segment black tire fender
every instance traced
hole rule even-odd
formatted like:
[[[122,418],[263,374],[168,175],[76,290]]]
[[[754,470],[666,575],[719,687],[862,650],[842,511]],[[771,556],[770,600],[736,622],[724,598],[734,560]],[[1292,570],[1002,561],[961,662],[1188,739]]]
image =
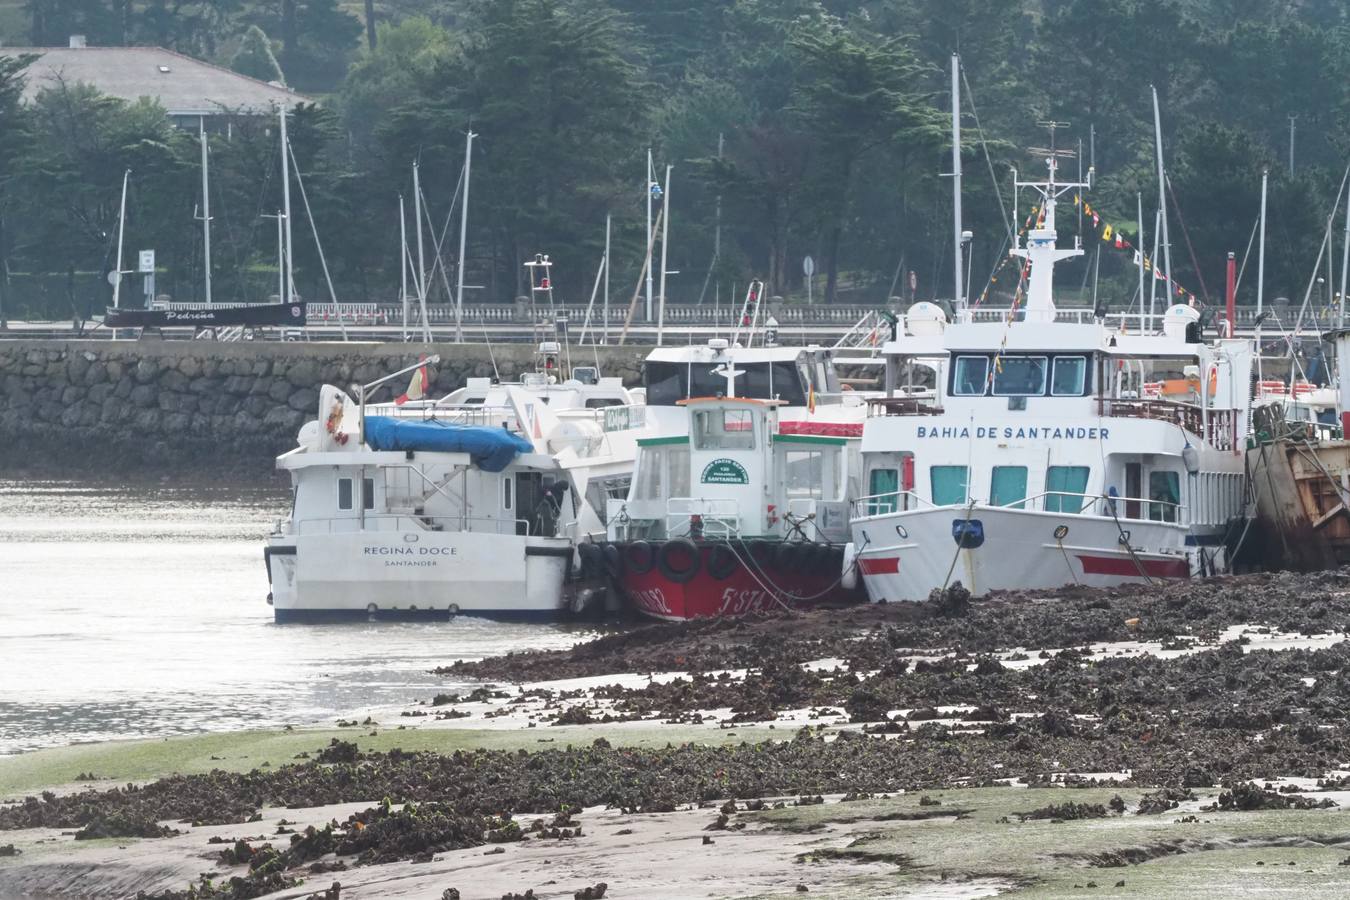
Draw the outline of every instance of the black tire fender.
[[[650,572],[656,563],[656,553],[651,543],[645,540],[637,540],[626,545],[622,555],[624,568],[634,574],[641,575]]]
[[[709,548],[706,564],[707,573],[714,579],[719,581],[726,580],[739,568],[740,562],[732,548],[723,543],[716,543]]]
[[[618,546],[612,543],[606,543],[602,550],[605,569],[612,578],[618,578],[622,576],[624,568],[623,561],[623,556]]]
[[[674,538],[662,544],[656,554],[656,564],[661,575],[671,582],[682,584],[692,580],[698,573],[700,566],[700,550],[694,542],[687,538]],[[681,557],[688,559],[686,563],[680,564]]]

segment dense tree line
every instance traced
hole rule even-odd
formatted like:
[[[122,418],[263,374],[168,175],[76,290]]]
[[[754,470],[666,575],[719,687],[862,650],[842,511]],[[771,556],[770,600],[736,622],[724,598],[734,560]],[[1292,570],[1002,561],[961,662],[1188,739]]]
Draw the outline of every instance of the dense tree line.
[[[467,130],[475,132],[467,277],[479,300],[509,300],[524,290],[524,260],[551,253],[561,296],[584,302],[601,256],[606,215],[614,219],[614,302],[631,297],[645,249],[646,150],[653,148],[659,178],[671,164],[671,298],[724,303],[754,277],[793,301],[804,300],[802,257],[816,259],[818,302],[877,301],[892,295],[935,297],[951,295],[949,58],[955,50],[962,59],[966,228],[971,229],[971,292],[977,296],[1004,257],[1013,216],[1010,169],[1039,175],[1042,164],[1025,150],[1049,141],[1043,122],[1057,120],[1056,142],[1082,156],[1061,161],[1062,177],[1095,162],[1096,186],[1087,199],[1103,222],[1135,238],[1136,195],[1142,195],[1147,248],[1158,202],[1149,85],[1161,100],[1174,270],[1201,301],[1220,302],[1225,252],[1245,256],[1258,209],[1261,170],[1272,174],[1266,296],[1304,296],[1350,148],[1350,11],[1335,0],[481,0],[27,0],[29,34],[2,35],[6,44],[63,45],[70,33],[85,33],[92,45],[157,44],[291,86],[319,99],[296,110],[290,135],[337,290],[346,299],[393,299],[400,279],[399,199],[411,224],[413,162],[421,169],[429,259],[439,253],[450,275],[429,286],[436,300],[453,280],[459,185]],[[85,315],[109,292],[122,172],[131,169],[127,247],[156,247],[161,269],[158,291],[197,300],[201,272],[197,135],[175,130],[152,100],[125,104],[71,83],[20,103],[25,59],[12,57],[0,70],[0,307]],[[214,278],[217,298],[255,298],[275,290],[275,212],[281,203],[275,122],[240,116],[228,132],[211,135]],[[1088,257],[1064,267],[1058,286],[1064,297],[1117,308],[1131,302],[1133,263],[1065,204],[1059,217],[1062,242],[1081,231]],[[294,225],[300,291],[311,298],[327,294],[299,197]],[[1247,275],[1241,297],[1254,298],[1254,276]],[[994,284],[1005,301],[1013,278]]]

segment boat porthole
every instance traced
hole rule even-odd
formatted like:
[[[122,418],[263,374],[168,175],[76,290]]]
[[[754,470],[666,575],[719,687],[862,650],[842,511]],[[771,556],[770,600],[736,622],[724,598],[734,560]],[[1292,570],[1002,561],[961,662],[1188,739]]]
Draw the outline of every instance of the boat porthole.
[[[1056,540],[1063,540],[1069,534],[1069,529],[1067,525],[1061,524],[1054,529],[1053,535]]]
[[[896,534],[902,539],[907,539],[909,535],[906,528],[902,525],[896,525],[895,528]]]

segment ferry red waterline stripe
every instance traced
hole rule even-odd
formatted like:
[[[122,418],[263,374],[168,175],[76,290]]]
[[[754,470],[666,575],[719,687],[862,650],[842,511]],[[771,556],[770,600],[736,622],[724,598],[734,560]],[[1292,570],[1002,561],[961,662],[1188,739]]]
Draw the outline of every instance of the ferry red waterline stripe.
[[[1103,557],[1078,554],[1085,575],[1139,576],[1141,568],[1148,576],[1163,578],[1188,578],[1190,573],[1188,562],[1182,560],[1138,560],[1128,557]]]
[[[900,561],[898,557],[859,558],[858,562],[860,574],[867,575],[898,574]]]

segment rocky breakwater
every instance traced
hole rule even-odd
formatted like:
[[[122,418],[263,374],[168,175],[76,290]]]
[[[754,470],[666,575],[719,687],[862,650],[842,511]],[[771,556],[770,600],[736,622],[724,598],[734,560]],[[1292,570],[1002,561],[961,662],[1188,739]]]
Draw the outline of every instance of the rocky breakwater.
[[[416,361],[420,353],[438,353],[442,361],[435,373],[432,394],[449,392],[473,376],[493,376],[494,368],[506,380],[533,369],[533,352],[526,346],[437,346],[354,344],[60,341],[16,341],[0,343],[0,464],[6,472],[174,471],[189,468],[210,472],[264,473],[272,469],[275,456],[293,446],[300,425],[317,415],[318,390],[324,384],[365,384]],[[641,350],[611,348],[599,356],[603,372],[634,384],[640,376]]]

